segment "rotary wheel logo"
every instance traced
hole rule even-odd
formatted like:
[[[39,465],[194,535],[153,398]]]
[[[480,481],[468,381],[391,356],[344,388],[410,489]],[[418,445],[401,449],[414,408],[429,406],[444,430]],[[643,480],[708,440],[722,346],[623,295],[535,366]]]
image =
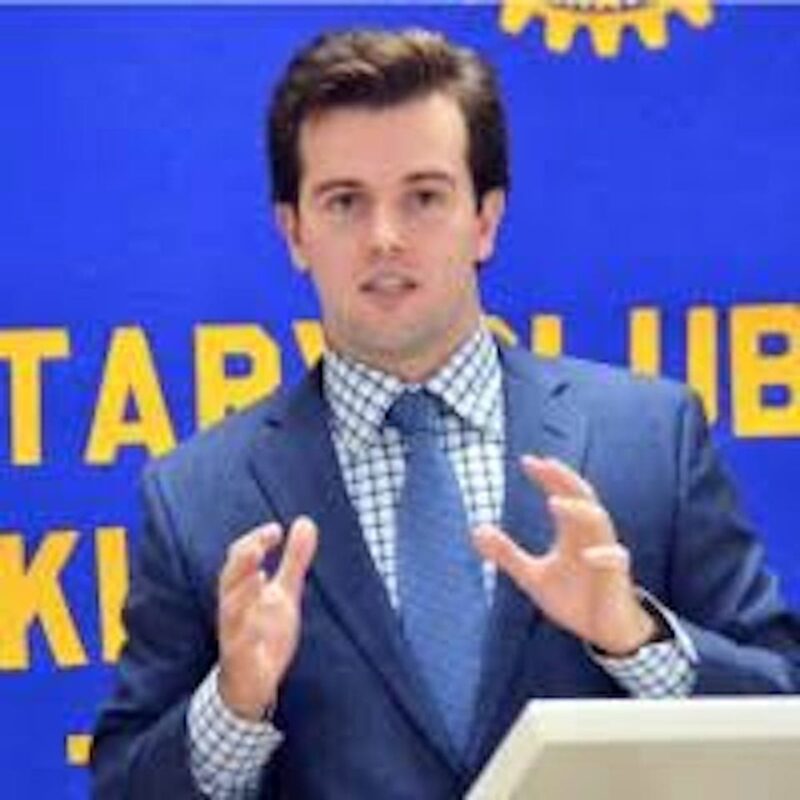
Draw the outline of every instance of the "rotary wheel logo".
[[[644,45],[652,50],[666,47],[668,36],[668,17],[675,12],[694,27],[703,28],[710,24],[713,17],[712,0],[503,0],[500,15],[500,25],[505,32],[515,35],[523,31],[532,20],[537,19],[543,23],[545,44],[552,51],[562,53],[568,51],[578,30],[585,28],[589,31],[595,52],[601,57],[609,58],[618,55],[625,30],[630,27],[635,29]]]

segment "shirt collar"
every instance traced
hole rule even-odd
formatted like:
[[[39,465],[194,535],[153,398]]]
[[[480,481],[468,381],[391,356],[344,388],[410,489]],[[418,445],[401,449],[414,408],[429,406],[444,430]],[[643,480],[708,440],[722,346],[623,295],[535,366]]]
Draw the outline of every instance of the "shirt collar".
[[[331,409],[335,432],[344,446],[355,451],[368,446],[376,441],[387,412],[400,393],[411,389],[424,388],[441,399],[449,410],[457,416],[464,425],[475,428],[489,436],[503,437],[502,404],[502,373],[496,344],[485,327],[480,326],[427,381],[421,384],[409,384],[395,376],[364,364],[330,350],[324,355],[323,382],[325,395]]]

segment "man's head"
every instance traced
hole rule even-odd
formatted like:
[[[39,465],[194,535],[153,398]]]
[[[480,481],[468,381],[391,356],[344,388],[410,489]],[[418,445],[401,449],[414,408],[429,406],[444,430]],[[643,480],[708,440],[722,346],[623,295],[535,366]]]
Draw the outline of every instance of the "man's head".
[[[503,210],[507,179],[504,124],[491,73],[475,56],[452,46],[435,33],[353,32],[323,37],[293,60],[278,90],[271,117],[272,156],[277,217],[296,265],[309,273],[319,296],[327,344],[340,353],[410,380],[420,380],[437,369],[478,324],[481,312],[476,266],[490,257]]]
[[[299,149],[300,129],[306,120],[325,111],[345,107],[383,108],[436,93],[442,93],[453,99],[463,114],[468,134],[467,159],[477,202],[492,188],[507,191],[509,182],[505,118],[493,69],[473,51],[453,44],[437,33],[418,28],[399,32],[380,30],[358,30],[324,34],[296,54],[275,91],[269,117],[269,148],[274,202],[296,205],[303,167]]]

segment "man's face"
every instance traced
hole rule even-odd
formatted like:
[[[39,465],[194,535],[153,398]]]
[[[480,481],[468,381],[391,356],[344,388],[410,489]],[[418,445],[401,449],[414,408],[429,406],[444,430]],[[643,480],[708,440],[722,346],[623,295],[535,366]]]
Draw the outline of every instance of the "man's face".
[[[296,264],[309,272],[318,293],[328,345],[336,351],[411,380],[420,380],[437,368],[477,325],[481,313],[475,265],[491,255],[504,200],[501,190],[487,193],[478,212],[467,162],[467,128],[457,102],[442,94],[434,94],[383,109],[348,107],[323,112],[306,120],[301,127],[299,146],[302,177],[297,208],[281,204],[276,211]]]

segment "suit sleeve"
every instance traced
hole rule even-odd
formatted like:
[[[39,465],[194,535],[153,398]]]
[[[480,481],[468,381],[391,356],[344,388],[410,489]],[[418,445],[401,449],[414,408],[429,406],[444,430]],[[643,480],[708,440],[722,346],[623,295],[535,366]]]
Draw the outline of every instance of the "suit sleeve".
[[[671,606],[695,646],[697,654],[695,694],[736,694],[791,693],[800,691],[800,619],[784,604],[776,577],[765,568],[763,549],[741,513],[734,490],[714,451],[699,400],[692,396],[683,407],[678,459],[678,495],[670,579]]]
[[[156,797],[168,797],[172,800],[193,800],[204,797],[192,778],[187,727],[187,712],[192,695],[218,659],[214,627],[201,600],[201,592],[181,550],[160,488],[158,468],[146,471],[143,483],[145,521],[139,552],[132,571],[130,589],[123,616],[128,638],[119,662],[116,690],[99,717],[92,752],[92,797],[97,800],[151,800]]]

